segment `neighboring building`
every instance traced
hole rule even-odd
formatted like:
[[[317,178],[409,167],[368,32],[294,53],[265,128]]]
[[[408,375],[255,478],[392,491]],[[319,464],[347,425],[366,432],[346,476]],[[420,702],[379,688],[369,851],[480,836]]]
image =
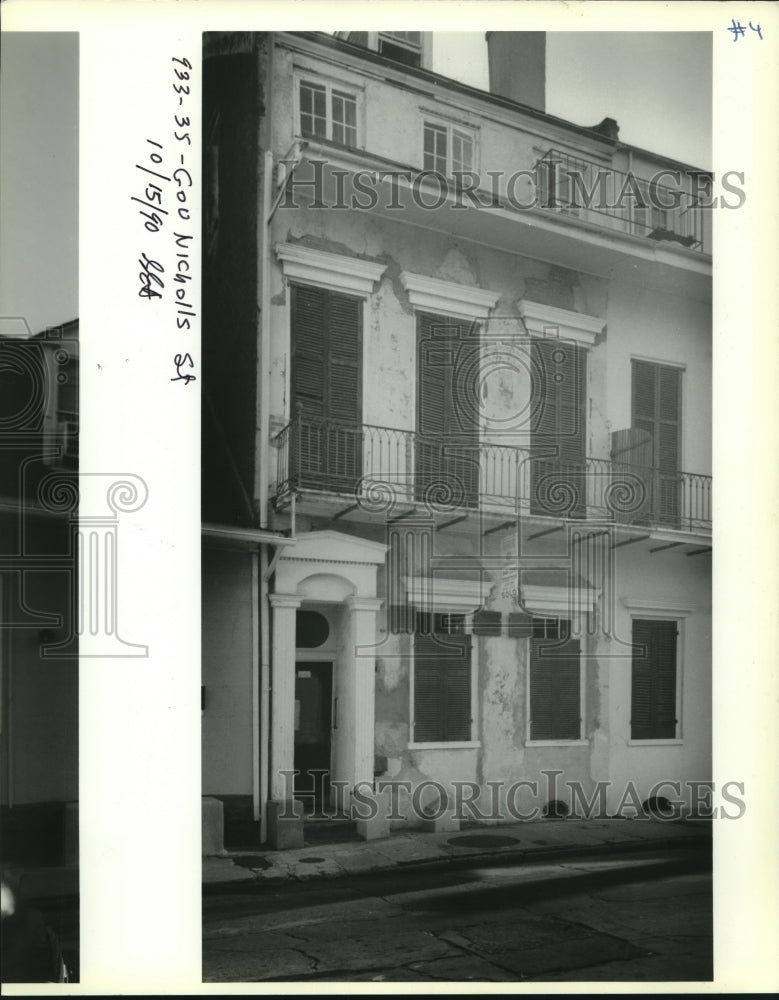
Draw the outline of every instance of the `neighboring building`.
[[[75,544],[77,501],[79,396],[78,381],[78,320],[31,336],[0,336],[0,665],[2,669],[2,765],[0,777],[0,807],[2,811],[2,854],[4,861],[77,862],[78,736],[78,645],[73,607],[77,598]]]
[[[348,806],[355,785],[403,781],[429,807],[442,787],[452,804],[460,781],[486,816],[496,795],[504,818],[550,808],[550,770],[593,795],[599,782],[612,782],[606,804],[615,812],[631,783],[639,800],[686,798],[657,783],[711,778],[711,440],[711,258],[709,218],[695,201],[711,184],[709,174],[620,143],[615,121],[584,129],[544,112],[545,34],[489,33],[491,94],[430,72],[430,37],[417,31],[330,36],[314,33],[206,35],[204,52],[203,793],[224,803],[227,817],[263,817],[293,793],[285,772],[319,770],[318,804]],[[421,822],[407,790],[398,800],[395,824]],[[605,204],[582,202],[601,174]],[[308,773],[294,786],[298,796],[314,789]]]

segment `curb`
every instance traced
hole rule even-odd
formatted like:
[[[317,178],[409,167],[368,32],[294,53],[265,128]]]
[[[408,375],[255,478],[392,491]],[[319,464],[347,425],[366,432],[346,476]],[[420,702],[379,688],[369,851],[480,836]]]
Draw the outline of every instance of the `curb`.
[[[467,854],[400,861],[358,872],[313,872],[309,875],[301,874],[264,877],[259,874],[249,879],[206,882],[202,887],[203,896],[217,893],[226,894],[237,894],[266,885],[276,887],[291,883],[300,884],[344,878],[355,880],[390,871],[415,869],[419,871],[443,869],[458,870],[495,861],[513,861],[587,857],[594,855],[644,853],[677,849],[693,849],[711,851],[712,845],[711,829],[703,833],[681,837],[672,837],[599,844],[500,848]]]

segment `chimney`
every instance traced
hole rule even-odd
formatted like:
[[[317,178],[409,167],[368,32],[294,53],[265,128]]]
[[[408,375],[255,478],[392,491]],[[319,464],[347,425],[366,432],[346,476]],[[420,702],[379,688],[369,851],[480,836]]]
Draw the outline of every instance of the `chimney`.
[[[491,31],[486,33],[488,52],[490,93],[505,97],[540,111],[545,112],[545,31]]]

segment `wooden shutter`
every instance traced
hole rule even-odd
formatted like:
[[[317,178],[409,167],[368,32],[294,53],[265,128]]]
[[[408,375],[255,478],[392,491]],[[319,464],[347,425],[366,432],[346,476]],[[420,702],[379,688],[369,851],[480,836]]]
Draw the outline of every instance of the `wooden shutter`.
[[[533,513],[571,517],[584,517],[586,508],[586,351],[571,342],[552,339],[533,338],[532,345],[533,364],[531,446],[536,455],[531,464],[531,509]]]
[[[468,741],[471,737],[471,636],[431,634],[425,631],[431,624],[431,616],[418,615],[414,647],[414,742]]]
[[[300,484],[314,488],[331,488],[341,491],[351,489],[360,477],[362,464],[361,349],[362,300],[310,286],[296,285],[291,289],[292,367],[291,375],[293,416],[301,415],[291,442]]]
[[[677,524],[680,512],[681,481],[679,477],[681,425],[681,371],[677,368],[639,360],[632,360],[632,426],[649,434],[652,440],[651,459],[652,472],[650,488],[652,519],[672,526]]]
[[[581,735],[581,685],[579,640],[570,640],[561,644],[554,640],[533,638],[530,643],[530,740],[568,740],[579,739]]]
[[[479,433],[475,389],[469,382],[478,378],[478,365],[473,364],[475,351],[478,356],[479,342],[468,326],[445,316],[420,313],[417,320],[417,433],[415,466],[417,499],[424,499],[427,487],[433,483],[447,483],[455,497],[462,497],[464,506],[476,506],[478,502],[479,466]]]
[[[676,621],[634,619],[631,639],[636,647],[632,661],[631,706],[631,739],[671,739],[676,737],[676,655],[678,627]]]

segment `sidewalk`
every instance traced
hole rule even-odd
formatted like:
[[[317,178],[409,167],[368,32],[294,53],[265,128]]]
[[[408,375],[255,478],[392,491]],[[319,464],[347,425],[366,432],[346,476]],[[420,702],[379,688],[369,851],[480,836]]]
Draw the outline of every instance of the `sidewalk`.
[[[337,877],[410,866],[424,867],[465,866],[484,861],[535,859],[580,854],[650,851],[681,847],[711,850],[712,823],[705,820],[664,820],[644,818],[640,819],[546,819],[500,826],[469,827],[457,833],[430,833],[413,830],[398,831],[383,840],[318,843],[299,849],[283,851],[266,850],[229,852],[224,856],[203,858],[203,892],[215,891],[231,883],[276,883],[285,881]]]

